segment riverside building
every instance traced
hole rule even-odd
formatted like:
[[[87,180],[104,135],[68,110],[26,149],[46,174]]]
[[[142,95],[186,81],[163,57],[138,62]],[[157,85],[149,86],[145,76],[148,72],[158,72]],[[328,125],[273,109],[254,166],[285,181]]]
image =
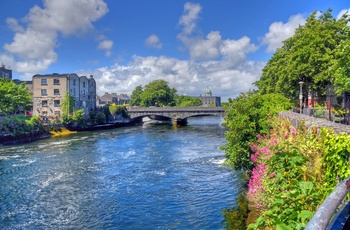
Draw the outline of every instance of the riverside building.
[[[54,119],[60,118],[62,115],[61,103],[67,92],[73,98],[74,110],[78,110],[83,109],[85,114],[88,115],[91,109],[96,109],[96,83],[92,75],[88,78],[85,76],[79,76],[75,73],[69,74],[62,74],[54,73],[52,74],[47,74],[43,75],[37,74],[32,77],[33,97],[33,115],[45,116]]]

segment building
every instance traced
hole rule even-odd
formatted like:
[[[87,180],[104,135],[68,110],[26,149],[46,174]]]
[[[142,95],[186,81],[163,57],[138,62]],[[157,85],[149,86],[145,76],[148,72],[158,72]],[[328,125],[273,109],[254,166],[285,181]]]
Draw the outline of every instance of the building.
[[[62,116],[61,103],[67,92],[73,98],[74,104],[74,110],[78,110],[83,109],[85,114],[89,114],[90,110],[96,108],[96,83],[92,75],[88,79],[85,75],[80,77],[76,74],[64,74],[52,73],[54,74],[34,75],[32,79],[33,95],[33,115],[46,116],[53,118],[58,118]]]
[[[212,96],[212,93],[210,89],[208,87],[205,91],[204,96],[200,95],[199,97],[203,104],[202,106],[221,106],[221,97],[216,96]]]
[[[0,67],[0,78],[12,79],[12,71],[10,67],[11,66],[6,66],[2,63]]]
[[[114,103],[118,105],[120,105],[129,104],[131,99],[130,98],[127,94],[122,94],[116,95],[118,94],[114,93],[109,94],[108,92],[104,92],[106,93],[102,96],[97,96],[97,106],[101,107],[107,104],[111,104]]]

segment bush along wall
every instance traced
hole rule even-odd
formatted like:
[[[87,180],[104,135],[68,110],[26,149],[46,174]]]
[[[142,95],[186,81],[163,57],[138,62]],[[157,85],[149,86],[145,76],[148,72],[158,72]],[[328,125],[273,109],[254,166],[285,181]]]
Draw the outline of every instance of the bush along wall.
[[[347,134],[336,134],[330,129],[322,128],[318,134],[316,128],[308,128],[302,124],[295,128],[286,120],[282,118],[275,118],[274,124],[269,134],[258,134],[255,141],[250,144],[252,153],[250,158],[254,166],[251,172],[251,176],[248,185],[248,193],[247,195],[251,212],[250,215],[255,217],[250,218],[250,223],[247,229],[303,229],[316,211],[318,207],[336,186],[339,181],[346,179],[350,174],[349,164],[350,136]]]
[[[37,116],[28,117],[24,116],[7,116],[5,117],[0,117],[0,142],[5,143],[9,141],[17,140],[36,137],[48,133],[43,126],[39,117]]]

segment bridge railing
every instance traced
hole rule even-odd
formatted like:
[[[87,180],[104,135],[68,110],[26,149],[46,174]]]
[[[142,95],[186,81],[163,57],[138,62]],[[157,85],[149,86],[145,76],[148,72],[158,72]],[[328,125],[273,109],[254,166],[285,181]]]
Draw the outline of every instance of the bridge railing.
[[[335,216],[331,224],[329,224],[332,218],[336,212],[341,203],[343,202],[346,195],[350,189],[350,177],[349,177],[335,188],[332,193],[328,196],[318,209],[304,230],[318,230],[331,229],[335,229],[339,230],[344,229],[344,225],[348,224],[349,215],[345,216],[345,220],[341,220],[343,226],[335,226],[339,218],[344,218],[344,216],[341,209]],[[348,206],[346,204],[345,208]]]
[[[140,112],[138,111],[147,112],[162,111],[171,112],[175,111],[173,112],[179,111],[177,112],[192,111],[213,111],[211,112],[218,111],[222,112],[225,110],[221,107],[127,107],[127,110],[130,112]]]

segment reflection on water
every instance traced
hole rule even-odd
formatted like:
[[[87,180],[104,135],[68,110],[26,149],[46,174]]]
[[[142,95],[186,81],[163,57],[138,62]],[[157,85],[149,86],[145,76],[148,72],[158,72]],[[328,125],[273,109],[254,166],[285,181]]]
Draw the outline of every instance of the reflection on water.
[[[0,181],[1,185],[0,202],[0,229],[52,229],[61,228],[80,229],[85,228],[94,229],[220,229],[225,227],[222,214],[224,210],[234,207],[240,181],[239,176],[223,166],[224,153],[217,148],[225,142],[224,129],[220,124],[221,118],[208,117],[189,119],[189,126],[175,129],[171,126],[141,126],[94,132],[79,133],[69,136],[51,138],[23,145],[0,147]]]

